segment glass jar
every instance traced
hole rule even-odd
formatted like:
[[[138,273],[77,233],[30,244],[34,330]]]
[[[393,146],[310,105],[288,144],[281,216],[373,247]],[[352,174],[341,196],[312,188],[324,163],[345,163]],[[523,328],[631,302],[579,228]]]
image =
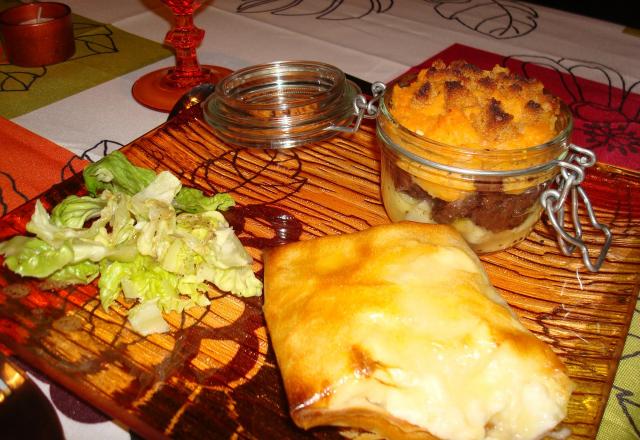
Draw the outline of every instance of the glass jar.
[[[215,91],[203,104],[204,117],[223,141],[241,147],[266,148],[289,148],[324,140],[335,135],[352,122],[355,114],[354,102],[361,92],[356,84],[348,80],[340,69],[324,63],[309,61],[281,61],[252,66],[236,71],[217,84]]]
[[[383,203],[391,220],[395,222],[405,220],[453,225],[477,253],[488,253],[511,247],[526,237],[540,217],[543,209],[540,196],[560,173],[559,161],[564,160],[569,151],[572,120],[570,110],[564,105],[556,124],[557,136],[545,144],[514,150],[474,149],[443,144],[409,130],[395,120],[390,107],[391,94],[386,93],[380,101],[377,123],[377,133],[381,148],[381,190]]]

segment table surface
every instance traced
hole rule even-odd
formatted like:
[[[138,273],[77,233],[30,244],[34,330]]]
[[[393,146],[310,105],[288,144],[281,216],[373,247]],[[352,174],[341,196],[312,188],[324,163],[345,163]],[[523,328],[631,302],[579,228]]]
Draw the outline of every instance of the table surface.
[[[582,124],[578,126],[578,138],[594,150],[601,161],[636,170],[640,169],[640,58],[640,37],[638,31],[623,26],[523,2],[509,1],[332,1],[306,0],[299,2],[240,0],[206,2],[196,15],[195,24],[207,32],[197,54],[202,63],[221,65],[233,69],[276,60],[308,59],[326,62],[367,81],[388,81],[457,44],[462,53],[482,59],[519,60],[533,73],[539,65],[551,72],[546,79],[562,87],[561,96],[577,103],[572,109]],[[163,123],[167,115],[141,106],[131,96],[131,84],[144,73],[173,64],[171,52],[160,45],[172,22],[166,8],[158,0],[114,0],[108,3],[95,0],[65,0],[75,14],[76,56],[61,65],[22,69],[8,64],[0,65],[0,115],[12,121],[0,120],[3,138],[24,149],[20,158],[10,156],[8,143],[2,146],[0,173],[7,178],[2,181],[2,208],[5,213],[80,169],[86,160],[93,161],[112,150],[121,148]],[[640,369],[639,306],[637,306],[598,439],[639,438],[640,389],[629,388],[625,378]],[[74,396],[34,370],[33,375],[55,404],[68,438],[130,438],[129,429],[78,401]],[[0,9],[17,3],[2,0]]]

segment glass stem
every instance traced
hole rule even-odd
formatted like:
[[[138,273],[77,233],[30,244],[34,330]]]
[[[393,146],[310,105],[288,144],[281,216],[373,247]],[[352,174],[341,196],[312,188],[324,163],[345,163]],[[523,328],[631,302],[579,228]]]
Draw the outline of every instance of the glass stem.
[[[196,49],[201,43],[204,37],[204,31],[198,28],[194,25],[192,13],[187,15],[175,15],[175,27],[167,33],[165,40],[166,43],[175,49],[176,61],[176,65],[171,74],[171,80],[178,82],[181,86],[185,86],[191,83],[197,83],[206,75],[198,61],[196,53]]]

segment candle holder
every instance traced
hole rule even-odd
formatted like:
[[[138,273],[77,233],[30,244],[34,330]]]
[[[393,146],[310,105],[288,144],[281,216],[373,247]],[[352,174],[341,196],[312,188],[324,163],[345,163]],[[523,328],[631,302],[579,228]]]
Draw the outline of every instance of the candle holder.
[[[175,22],[173,28],[166,34],[165,43],[175,48],[176,63],[174,67],[160,69],[144,75],[135,82],[132,89],[132,94],[137,101],[146,106],[156,110],[168,112],[183,94],[195,86],[204,83],[216,83],[232,71],[221,66],[201,65],[197,60],[196,47],[200,45],[204,37],[205,31],[195,26],[193,20],[193,13],[201,4],[203,0],[162,0],[171,10]]]
[[[64,4],[53,2],[41,2],[15,6],[4,11],[0,15],[0,31],[3,37],[5,52],[10,63],[18,66],[33,67],[53,64],[68,60],[75,52],[75,45],[70,7]]]

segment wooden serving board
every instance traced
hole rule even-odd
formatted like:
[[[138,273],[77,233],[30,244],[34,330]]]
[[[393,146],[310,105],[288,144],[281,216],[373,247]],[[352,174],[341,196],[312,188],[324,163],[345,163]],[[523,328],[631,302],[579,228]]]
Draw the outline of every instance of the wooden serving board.
[[[262,298],[242,299],[220,293],[208,308],[195,308],[186,313],[169,315],[172,332],[143,338],[132,332],[126,322],[127,302],[119,302],[107,313],[101,308],[95,285],[47,291],[38,282],[19,278],[3,268],[0,272],[0,341],[18,357],[146,438],[245,438],[256,439],[343,438],[336,429],[326,428],[303,432],[291,423],[280,377],[261,311]],[[212,192],[230,191],[239,205],[226,216],[255,258],[255,270],[261,275],[261,249],[297,240],[350,232],[389,222],[379,196],[379,154],[373,126],[364,126],[358,133],[299,148],[279,151],[234,149],[218,141],[196,108],[165,124],[125,147],[123,151],[136,164],[158,170],[171,170],[187,184]],[[606,403],[638,293],[640,274],[640,174],[603,166],[591,170],[584,185],[601,221],[611,226],[615,239],[602,270],[596,275],[585,270],[579,257],[565,257],[558,251],[554,233],[543,219],[532,234],[514,249],[482,257],[489,276],[527,326],[561,355],[578,387],[572,398],[565,425],[572,430],[574,439],[594,439]],[[34,209],[32,201],[0,220],[0,241],[22,232]],[[69,194],[83,192],[81,177],[77,176],[41,196],[49,207]],[[601,241],[600,236],[587,228],[586,239],[593,244]]]

